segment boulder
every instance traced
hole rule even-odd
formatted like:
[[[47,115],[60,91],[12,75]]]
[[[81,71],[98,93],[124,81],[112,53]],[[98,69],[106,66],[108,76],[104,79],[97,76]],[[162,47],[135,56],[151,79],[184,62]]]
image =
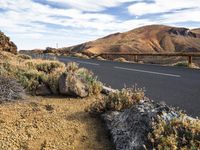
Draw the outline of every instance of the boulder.
[[[111,136],[112,141],[116,149],[117,150],[141,150],[152,149],[152,145],[149,142],[148,137],[148,133],[150,133],[152,129],[152,122],[157,119],[158,119],[158,116],[161,117],[167,121],[171,120],[172,118],[177,117],[177,113],[171,108],[170,108],[164,104],[159,104],[149,100],[145,100],[134,106],[121,112],[117,111],[113,111],[102,115],[102,119],[104,120],[106,127],[109,132]]]
[[[83,78],[73,73],[67,73],[69,74],[64,73],[64,75],[63,73],[59,79],[59,88],[60,94],[66,95],[70,95],[75,96],[82,97],[82,98],[87,96],[89,95],[89,91],[87,83]]]
[[[47,85],[41,84],[37,87],[36,91],[36,95],[44,96],[51,95],[51,90],[46,86]]]
[[[3,32],[0,31],[0,51],[5,51],[10,52],[14,54],[17,54],[17,47],[11,40],[10,42],[10,38],[6,36]]]

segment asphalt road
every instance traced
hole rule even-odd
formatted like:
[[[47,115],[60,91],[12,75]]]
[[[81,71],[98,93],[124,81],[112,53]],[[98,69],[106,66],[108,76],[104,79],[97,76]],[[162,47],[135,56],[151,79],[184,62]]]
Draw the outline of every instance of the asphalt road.
[[[81,66],[85,67],[93,71],[97,75],[100,80],[108,86],[119,89],[123,88],[124,86],[129,87],[135,85],[139,88],[145,88],[147,96],[152,99],[156,101],[164,101],[166,104],[183,109],[190,115],[194,117],[200,116],[200,70],[191,69],[178,67],[172,67],[155,65],[147,64],[142,64],[124,63],[108,61],[91,60],[68,57],[59,57],[59,60],[63,62],[69,62],[73,61],[77,62]]]

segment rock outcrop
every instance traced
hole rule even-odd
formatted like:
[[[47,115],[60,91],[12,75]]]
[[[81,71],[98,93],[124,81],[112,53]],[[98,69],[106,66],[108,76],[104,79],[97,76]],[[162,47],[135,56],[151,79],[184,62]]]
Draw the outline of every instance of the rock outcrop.
[[[75,74],[71,73],[67,74],[65,73],[62,75],[61,76],[59,80],[59,90],[61,94],[66,95],[70,95],[74,96],[85,97],[89,95],[89,90],[87,84],[85,80],[79,76]]]
[[[147,100],[143,101],[129,109],[124,110],[123,112],[113,111],[109,113],[102,115],[102,117],[111,136],[113,143],[115,146],[116,150],[139,150],[152,149],[151,144],[150,144],[148,139],[148,135],[152,130],[152,122],[157,119],[158,119],[158,115],[167,121],[168,121],[175,117],[177,117],[177,115],[176,111],[164,104],[159,104],[154,102],[147,99]]]
[[[3,32],[0,31],[0,51],[5,51],[10,52],[14,54],[17,54],[17,47],[11,40],[10,42],[10,38],[6,36]]]

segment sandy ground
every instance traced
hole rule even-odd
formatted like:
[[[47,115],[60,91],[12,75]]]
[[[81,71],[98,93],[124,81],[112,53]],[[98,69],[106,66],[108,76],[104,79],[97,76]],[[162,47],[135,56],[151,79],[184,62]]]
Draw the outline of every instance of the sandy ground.
[[[93,150],[107,150],[112,149],[111,145],[105,132],[102,124],[99,119],[90,117],[87,112],[83,111],[97,98],[80,99],[64,98],[50,98],[36,97],[32,97],[27,101],[15,102],[11,103],[1,104],[0,107],[0,149],[5,150],[15,150],[19,149],[30,150]]]

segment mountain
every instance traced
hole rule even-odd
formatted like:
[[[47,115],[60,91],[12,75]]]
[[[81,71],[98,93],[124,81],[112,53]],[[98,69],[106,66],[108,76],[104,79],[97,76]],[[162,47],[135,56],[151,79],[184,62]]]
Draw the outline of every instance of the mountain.
[[[200,29],[195,29],[191,30],[186,28],[182,28],[160,25],[149,25],[134,29],[130,31],[122,33],[115,33],[99,39],[74,46],[61,49],[65,51],[80,52],[96,54],[101,53],[156,53],[160,53],[183,52],[200,52]]]
[[[3,32],[0,31],[0,51],[5,51],[10,52],[16,54],[17,52],[17,47],[11,40],[10,42],[10,38],[6,36]]]

